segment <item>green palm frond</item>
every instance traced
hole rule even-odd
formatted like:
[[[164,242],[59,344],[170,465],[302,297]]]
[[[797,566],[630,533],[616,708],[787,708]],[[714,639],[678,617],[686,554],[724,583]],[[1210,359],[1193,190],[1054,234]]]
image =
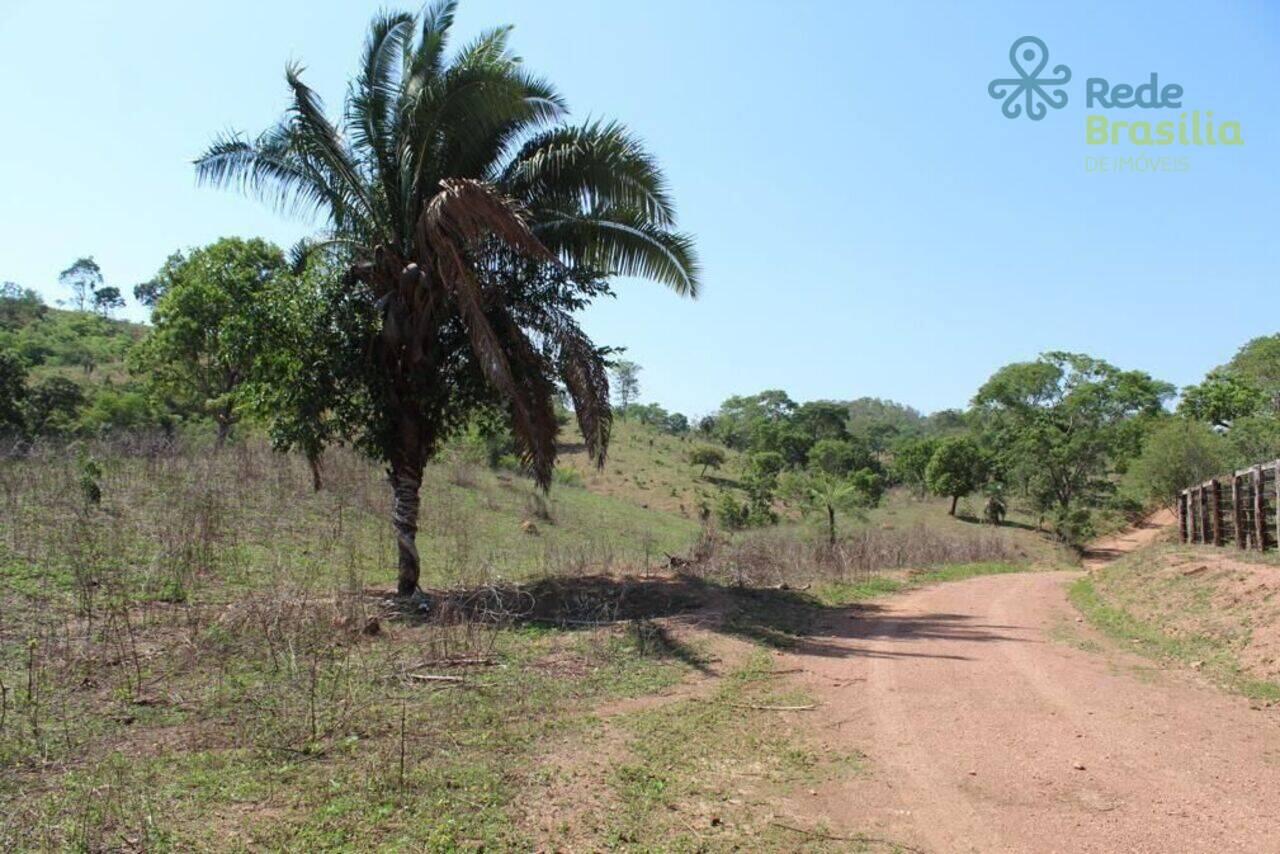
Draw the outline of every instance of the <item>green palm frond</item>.
[[[529,140],[504,171],[501,181],[509,193],[535,209],[545,203],[556,204],[568,196],[578,198],[586,209],[618,206],[641,212],[654,226],[669,227],[675,222],[675,215],[666,180],[656,161],[621,124],[596,122],[584,126],[554,128]]]
[[[616,275],[642,277],[664,284],[683,296],[697,297],[700,285],[700,269],[692,236],[654,225],[634,211],[617,209],[580,215],[565,214],[558,217],[548,212],[534,215],[533,232],[546,247],[568,262]]]
[[[198,182],[224,188],[232,188],[262,201],[281,213],[300,214],[325,210],[335,219],[341,218],[346,203],[340,192],[328,181],[326,176],[291,149],[289,127],[281,125],[266,132],[252,143],[235,133],[222,134],[195,162]]]
[[[356,201],[371,222],[377,222],[377,210],[354,155],[340,131],[325,116],[322,102],[318,95],[301,81],[301,66],[291,63],[286,70],[286,80],[292,91],[294,98],[291,110],[295,132],[295,144],[303,154],[322,164],[336,182],[342,183],[342,194]]]

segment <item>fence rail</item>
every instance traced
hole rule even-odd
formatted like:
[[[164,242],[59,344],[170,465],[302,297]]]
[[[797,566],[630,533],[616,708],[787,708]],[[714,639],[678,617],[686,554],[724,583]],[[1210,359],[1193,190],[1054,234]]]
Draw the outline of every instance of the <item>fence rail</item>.
[[[1182,542],[1222,546],[1231,541],[1240,549],[1264,550],[1280,546],[1280,476],[1280,459],[1239,470],[1227,478],[1215,478],[1184,490],[1178,496],[1177,506],[1180,538]]]

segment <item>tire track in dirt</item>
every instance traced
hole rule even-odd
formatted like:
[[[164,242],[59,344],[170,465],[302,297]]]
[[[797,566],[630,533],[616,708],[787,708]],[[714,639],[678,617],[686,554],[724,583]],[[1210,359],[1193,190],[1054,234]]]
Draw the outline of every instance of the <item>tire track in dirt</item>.
[[[1158,670],[1147,660],[1116,650],[1078,621],[1064,590],[1079,572],[991,575],[919,590],[831,618],[816,635],[782,658],[788,667],[802,667],[807,688],[822,702],[824,745],[831,750],[863,752],[870,760],[870,773],[831,784],[814,796],[787,804],[800,819],[851,833],[867,832],[931,851],[1280,851],[1280,817],[1273,804],[1280,785],[1280,731],[1270,713],[1253,710],[1245,699],[1224,694],[1190,672]],[[1120,536],[1089,557],[1096,563],[1149,542],[1159,533],[1159,524]],[[1060,639],[1068,629],[1082,644],[1074,646]]]

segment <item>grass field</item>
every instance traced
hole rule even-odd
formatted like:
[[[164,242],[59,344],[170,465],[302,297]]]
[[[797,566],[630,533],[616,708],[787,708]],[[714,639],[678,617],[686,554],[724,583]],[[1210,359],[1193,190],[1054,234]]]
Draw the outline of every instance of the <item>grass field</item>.
[[[90,850],[437,850],[560,847],[591,850],[857,850],[764,821],[771,798],[834,774],[860,773],[858,757],[816,756],[802,726],[779,728],[776,708],[805,701],[771,673],[766,650],[798,639],[824,610],[925,582],[1041,565],[1060,556],[1038,533],[1018,526],[996,530],[946,516],[944,503],[896,496],[867,519],[850,523],[841,551],[832,552],[802,519],[767,531],[722,536],[648,498],[653,489],[704,490],[694,471],[672,463],[662,479],[607,473],[561,480],[546,499],[515,473],[477,468],[449,455],[426,474],[421,540],[425,585],[438,589],[430,614],[408,613],[388,599],[394,564],[384,474],[348,452],[327,456],[324,491],[313,493],[306,464],[249,440],[216,452],[202,446],[86,444],[84,451],[100,465],[101,504],[86,501],[85,464],[71,451],[0,463],[0,841],[8,847]],[[619,459],[657,471],[656,457],[675,451],[624,425]],[[666,553],[699,557],[683,577],[661,571]]]

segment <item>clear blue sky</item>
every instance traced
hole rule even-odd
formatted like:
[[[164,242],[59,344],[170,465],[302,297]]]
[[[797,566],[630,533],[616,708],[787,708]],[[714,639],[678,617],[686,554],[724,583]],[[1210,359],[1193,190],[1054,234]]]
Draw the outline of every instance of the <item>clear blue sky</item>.
[[[620,282],[620,300],[590,310],[586,325],[600,342],[626,346],[643,371],[643,398],[696,415],[730,395],[781,386],[798,399],[884,396],[930,410],[963,405],[994,368],[1051,349],[1081,350],[1180,384],[1196,381],[1250,337],[1279,331],[1277,86],[1280,82],[1280,11],[1261,2],[1115,4],[838,2],[463,0],[458,34],[512,22],[515,50],[564,91],[577,117],[619,117],[645,138],[670,173],[684,227],[698,235],[705,272],[704,298],[690,303],[645,282]],[[0,275],[56,298],[56,273],[81,253],[96,256],[109,282],[127,288],[149,277],[171,251],[233,234],[265,236],[286,245],[310,229],[230,194],[195,187],[189,162],[219,129],[263,129],[285,106],[282,66],[295,57],[336,112],[375,3],[278,0],[67,2],[0,2],[0,65],[5,115],[0,141]],[[1109,149],[1084,145],[1084,78],[1140,83],[1153,71],[1185,88],[1184,106],[1241,122],[1246,145],[1236,148]],[[1026,33],[1046,40],[1051,62],[1071,65],[1070,104],[1038,123],[1005,119],[985,89],[990,78],[1010,75],[1008,45]],[[1085,157],[1099,155],[1187,156],[1190,170],[1175,174],[1087,174]]]

